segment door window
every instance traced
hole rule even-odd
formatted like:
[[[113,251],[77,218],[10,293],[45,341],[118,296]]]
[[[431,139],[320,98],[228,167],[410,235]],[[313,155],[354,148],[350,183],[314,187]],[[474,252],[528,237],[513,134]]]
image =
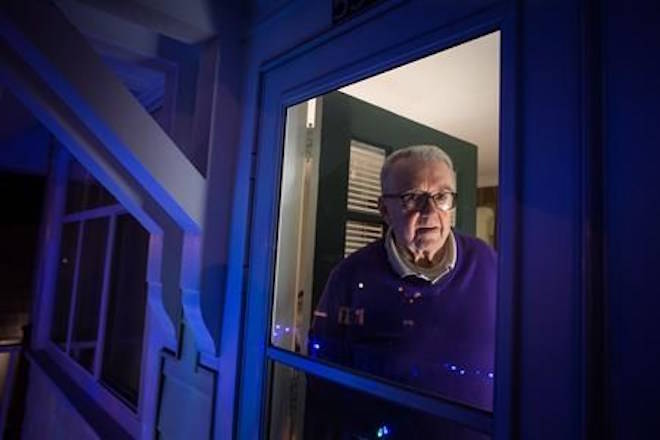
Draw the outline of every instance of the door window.
[[[273,347],[392,384],[458,402],[482,411],[491,411],[493,401],[497,254],[495,247],[496,197],[488,197],[490,228],[482,228],[480,218],[482,194],[497,194],[499,149],[499,31],[287,108],[286,118],[270,343]],[[327,435],[386,436],[390,425],[404,426],[416,417],[413,412],[383,409],[394,418],[375,418],[354,433],[346,403],[331,403],[330,396],[346,396],[336,386],[287,367],[274,366],[271,378],[271,437],[276,438],[297,438],[313,424]],[[347,430],[332,434],[315,425],[330,413],[342,420],[329,426],[345,426]],[[445,428],[429,424],[430,431],[439,435]]]

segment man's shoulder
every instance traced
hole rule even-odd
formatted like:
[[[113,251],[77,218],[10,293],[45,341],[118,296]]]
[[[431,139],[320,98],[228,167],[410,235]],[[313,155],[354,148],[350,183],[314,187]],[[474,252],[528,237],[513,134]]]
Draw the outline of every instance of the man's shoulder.
[[[334,270],[338,272],[351,272],[360,268],[373,267],[381,263],[386,262],[386,253],[384,247],[384,239],[381,238],[355,251],[341,261],[336,265]]]
[[[347,294],[350,289],[345,290],[346,287],[354,283],[359,282],[365,283],[371,286],[371,281],[375,277],[382,279],[387,270],[387,262],[382,239],[380,239],[354,252],[336,264],[332,270],[325,286],[325,295],[330,293],[333,298],[337,298],[338,295]]]
[[[456,240],[459,248],[466,257],[471,258],[475,258],[489,260],[495,262],[497,257],[494,249],[488,244],[479,238],[471,236],[455,231],[453,231]]]
[[[344,258],[340,264],[352,265],[368,261],[372,261],[375,259],[386,256],[384,245],[384,238],[380,238],[355,251],[345,258]]]

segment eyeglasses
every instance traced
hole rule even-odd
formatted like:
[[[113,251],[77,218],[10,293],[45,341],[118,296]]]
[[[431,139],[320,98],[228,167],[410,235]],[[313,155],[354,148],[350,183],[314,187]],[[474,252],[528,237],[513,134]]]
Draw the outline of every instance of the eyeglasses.
[[[398,198],[401,200],[402,208],[407,211],[422,211],[425,207],[428,201],[432,200],[435,208],[446,213],[455,207],[457,193],[453,192],[441,192],[433,194],[426,192],[407,192],[409,193],[395,194],[383,194],[382,198]]]

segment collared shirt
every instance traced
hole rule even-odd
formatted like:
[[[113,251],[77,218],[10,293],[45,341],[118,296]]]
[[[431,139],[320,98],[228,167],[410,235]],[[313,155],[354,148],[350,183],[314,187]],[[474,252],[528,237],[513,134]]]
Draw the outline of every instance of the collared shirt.
[[[407,257],[404,252],[395,242],[394,235],[391,229],[388,229],[385,240],[385,244],[388,260],[394,271],[402,278],[409,276],[414,276],[430,282],[434,284],[451,271],[455,267],[457,257],[456,246],[456,242],[453,231],[450,232],[444,245],[444,254],[442,260],[437,264],[429,268],[425,268],[414,265]]]

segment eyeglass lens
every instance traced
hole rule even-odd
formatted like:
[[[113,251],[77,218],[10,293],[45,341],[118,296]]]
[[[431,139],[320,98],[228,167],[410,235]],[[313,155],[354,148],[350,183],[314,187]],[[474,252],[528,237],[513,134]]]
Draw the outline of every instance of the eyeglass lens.
[[[426,193],[417,193],[413,194],[404,194],[401,198],[405,208],[411,210],[422,210],[430,198],[436,208],[443,211],[447,211],[453,208],[454,200],[453,193],[438,193],[434,194]]]

